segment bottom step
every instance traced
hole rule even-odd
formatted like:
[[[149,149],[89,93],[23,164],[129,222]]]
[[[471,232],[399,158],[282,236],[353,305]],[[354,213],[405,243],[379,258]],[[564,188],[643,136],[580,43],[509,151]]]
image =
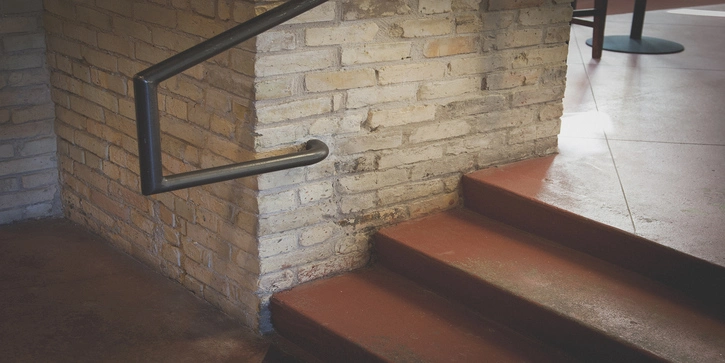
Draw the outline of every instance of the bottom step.
[[[561,353],[488,321],[463,307],[447,300],[383,268],[374,267],[311,283],[275,295],[271,302],[272,320],[278,333],[324,360],[329,361],[462,362],[520,362],[525,361],[548,362],[566,362],[572,360]]]

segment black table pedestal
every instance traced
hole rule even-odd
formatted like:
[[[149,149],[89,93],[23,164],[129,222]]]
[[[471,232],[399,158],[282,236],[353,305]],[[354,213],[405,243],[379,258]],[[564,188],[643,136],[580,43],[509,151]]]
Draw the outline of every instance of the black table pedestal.
[[[634,39],[629,36],[623,35],[617,36],[605,36],[602,49],[617,52],[640,54],[668,54],[681,52],[685,48],[681,44],[667,40],[650,37],[643,37],[639,39]],[[592,46],[591,39],[586,40],[587,45]]]
[[[668,54],[680,52],[684,50],[684,46],[678,43],[653,37],[643,37],[642,34],[646,4],[646,0],[636,0],[634,9],[632,26],[630,36],[625,36],[621,35],[615,36],[605,36],[602,49],[617,52],[640,54]],[[592,39],[588,39],[585,44],[592,46]]]

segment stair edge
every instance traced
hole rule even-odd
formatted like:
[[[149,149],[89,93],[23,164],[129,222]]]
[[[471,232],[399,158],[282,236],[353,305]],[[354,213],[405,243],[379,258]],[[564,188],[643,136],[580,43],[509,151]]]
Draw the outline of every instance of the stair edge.
[[[543,202],[485,182],[466,175],[462,180],[465,207],[479,214],[536,235],[624,268],[674,288],[691,296],[709,307],[714,314],[722,316],[722,312],[716,308],[725,305],[725,291],[720,287],[725,285],[725,268],[707,261],[684,253],[623,230],[607,225]],[[527,213],[518,213],[522,210]]]

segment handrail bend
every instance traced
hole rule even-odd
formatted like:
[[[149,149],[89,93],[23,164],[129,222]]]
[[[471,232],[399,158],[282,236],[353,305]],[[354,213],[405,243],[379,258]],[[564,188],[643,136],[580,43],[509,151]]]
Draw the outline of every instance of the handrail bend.
[[[148,195],[228,180],[242,177],[314,164],[325,159],[329,152],[328,148],[321,140],[308,140],[305,150],[289,154],[167,176],[163,176],[161,152],[160,123],[158,107],[158,86],[161,82],[274,27],[322,4],[329,0],[291,0],[286,3],[264,13],[142,71],[135,75],[133,80],[135,96],[141,184],[142,194]]]

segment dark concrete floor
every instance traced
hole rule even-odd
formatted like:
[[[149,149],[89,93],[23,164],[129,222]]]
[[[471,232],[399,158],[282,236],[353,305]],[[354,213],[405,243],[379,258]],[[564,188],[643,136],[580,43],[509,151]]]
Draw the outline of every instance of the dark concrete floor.
[[[262,362],[270,342],[258,337],[239,323],[198,298],[178,284],[152,271],[78,226],[63,220],[41,220],[0,227],[0,362]]]

